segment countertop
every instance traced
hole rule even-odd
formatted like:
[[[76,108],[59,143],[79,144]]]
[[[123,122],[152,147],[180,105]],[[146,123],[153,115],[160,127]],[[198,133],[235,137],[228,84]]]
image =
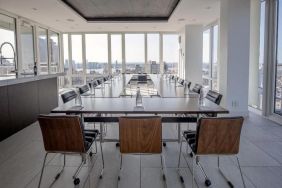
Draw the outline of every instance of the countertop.
[[[29,82],[34,81],[46,79],[53,78],[60,76],[64,76],[66,74],[64,73],[55,73],[55,74],[37,75],[20,76],[16,77],[15,76],[5,77],[1,77],[0,75],[0,87],[3,86],[7,86],[17,84]]]

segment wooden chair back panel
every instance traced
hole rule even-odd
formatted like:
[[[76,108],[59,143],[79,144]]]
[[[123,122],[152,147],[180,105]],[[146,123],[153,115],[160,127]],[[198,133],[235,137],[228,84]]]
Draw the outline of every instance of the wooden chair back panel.
[[[121,153],[149,153],[154,154],[162,152],[162,134],[161,117],[121,117],[119,120],[119,129],[120,145],[120,149]]]
[[[40,125],[44,143],[45,150],[48,152],[75,152],[84,153],[85,151],[83,130],[82,129],[80,119],[78,116],[51,116],[47,115],[45,116],[41,115],[38,119]]]
[[[200,119],[198,129],[196,147],[196,153],[200,155],[210,154],[225,155],[223,154],[230,155],[239,153],[240,136],[243,123],[243,117],[236,117],[232,118],[204,118]]]

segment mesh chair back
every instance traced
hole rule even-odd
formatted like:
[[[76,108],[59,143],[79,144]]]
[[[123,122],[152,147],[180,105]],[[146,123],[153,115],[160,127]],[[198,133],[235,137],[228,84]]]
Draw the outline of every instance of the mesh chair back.
[[[220,104],[222,98],[222,95],[214,91],[210,90],[209,90],[206,96],[207,99],[217,104],[217,105],[221,105]]]
[[[79,116],[64,116],[44,115],[40,115],[38,119],[40,126],[43,138],[45,150],[48,152],[70,152],[85,153],[84,137],[82,124]]]
[[[161,117],[155,116],[150,117],[123,117],[119,118],[119,127],[120,149],[120,153],[140,153],[157,154],[162,152],[162,134]]]
[[[195,85],[192,90],[194,92],[200,94],[201,88],[202,90],[202,86],[198,84],[195,84]]]
[[[80,87],[79,86],[79,90],[80,94],[83,94],[89,91],[89,89],[88,85],[84,85]]]
[[[72,91],[69,91],[61,95],[61,96],[63,103],[66,103],[76,98],[77,97],[77,93],[75,91],[71,90]]]
[[[196,142],[196,154],[201,155],[211,154],[222,155],[230,155],[237,154],[239,151],[241,129],[244,121],[243,117],[223,117],[219,118],[200,118],[197,131]]]

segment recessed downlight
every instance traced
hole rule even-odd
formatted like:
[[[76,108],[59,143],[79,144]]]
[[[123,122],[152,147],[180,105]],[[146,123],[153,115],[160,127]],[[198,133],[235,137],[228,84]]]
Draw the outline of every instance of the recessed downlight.
[[[185,18],[179,18],[178,21],[185,21]]]
[[[206,10],[209,10],[213,7],[210,6],[205,7]]]
[[[74,22],[76,20],[70,19],[65,19],[69,22]]]
[[[39,9],[35,8],[32,8],[32,10],[37,11]]]

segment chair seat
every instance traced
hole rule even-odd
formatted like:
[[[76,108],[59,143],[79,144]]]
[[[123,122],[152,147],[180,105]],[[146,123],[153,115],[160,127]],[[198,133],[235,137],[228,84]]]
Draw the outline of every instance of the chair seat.
[[[99,130],[95,129],[85,129],[84,132],[85,136],[94,137],[96,138],[99,133]]]

